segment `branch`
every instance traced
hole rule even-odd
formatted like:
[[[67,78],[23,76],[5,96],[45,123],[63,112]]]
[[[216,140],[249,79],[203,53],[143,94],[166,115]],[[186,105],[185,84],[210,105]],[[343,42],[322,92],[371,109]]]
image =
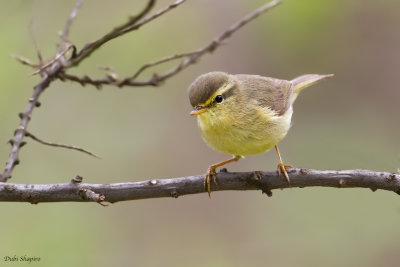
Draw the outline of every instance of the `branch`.
[[[37,137],[31,133],[27,131],[25,131],[25,136],[30,138],[44,145],[69,149],[74,150],[87,154],[96,158],[100,158],[100,157],[93,153],[89,151],[79,147],[71,145],[55,143],[46,141],[41,139]]]
[[[39,67],[40,67],[40,65],[33,63],[28,59],[23,57],[19,55],[16,55],[12,54],[11,57],[16,60],[23,65],[25,65],[35,69]]]
[[[60,73],[59,78],[62,80],[68,80],[80,83],[81,85],[90,84],[99,88],[103,85],[115,85],[119,87],[128,86],[157,86],[169,78],[177,74],[189,66],[197,62],[198,59],[205,54],[214,52],[219,46],[235,32],[248,23],[255,19],[259,16],[281,3],[281,0],[274,0],[255,10],[231,26],[216,37],[213,40],[203,47],[194,51],[168,56],[159,60],[145,64],[140,68],[131,76],[117,81],[113,79],[105,78],[92,78],[86,75],[81,77],[64,73]],[[138,81],[136,79],[144,70],[157,65],[182,58],[183,56],[185,58],[178,65],[163,73],[161,75],[155,74],[148,80]]]
[[[59,45],[58,50],[59,53],[64,50],[67,48],[65,47],[68,42],[68,38],[69,32],[73,22],[77,16],[79,9],[81,6],[83,2],[83,0],[77,0],[72,11],[71,12],[66,24],[66,25],[62,33],[61,34],[61,41]]]
[[[165,179],[156,179],[137,182],[106,184],[92,184],[82,183],[82,178],[78,176],[69,183],[51,184],[22,184],[0,183],[0,201],[27,202],[35,204],[42,202],[63,202],[67,201],[84,202],[107,202],[114,203],[120,201],[134,200],[152,198],[171,197],[175,198],[185,195],[201,193],[206,193],[203,186],[204,175]],[[342,188],[370,188],[373,192],[378,189],[390,191],[400,194],[400,174],[367,170],[347,170],[339,171],[333,170],[289,169],[291,181],[291,188],[300,188],[316,186]],[[212,184],[211,191],[239,190],[259,190],[272,197],[271,190],[289,188],[284,176],[278,176],[276,172],[257,172],[239,172],[235,173],[221,172],[217,174],[218,185]]]
[[[141,23],[135,24],[140,20],[149,13],[155,4],[155,0],[149,0],[145,8],[137,15],[132,17],[125,23],[115,28],[111,31],[105,35],[94,41],[86,44],[68,63],[65,67],[69,67],[76,66],[83,60],[89,56],[95,51],[103,45],[109,41],[120,36],[129,32],[137,29],[145,23]],[[186,0],[179,0],[173,4],[166,8],[162,13],[163,14],[168,11],[185,1]],[[137,28],[134,26],[140,24]],[[150,21],[149,19],[146,23]]]
[[[260,15],[280,3],[280,0],[274,0],[254,11],[226,30],[211,42],[202,48],[192,52],[174,55],[146,64],[141,68],[131,77],[124,79],[119,79],[115,73],[108,71],[109,75],[105,78],[101,80],[94,80],[86,76],[82,77],[66,74],[66,69],[70,67],[76,66],[104,44],[113,39],[135,30],[157,18],[185,2],[185,0],[177,0],[173,3],[150,16],[146,17],[155,4],[155,0],[148,0],[146,7],[137,15],[130,18],[127,22],[113,30],[97,40],[89,43],[84,46],[79,52],[74,45],[68,42],[68,37],[71,26],[77,15],[78,10],[82,3],[82,0],[77,0],[64,29],[61,35],[61,40],[55,56],[45,64],[37,47],[37,51],[40,64],[35,64],[24,58],[17,56],[14,57],[21,63],[37,69],[33,74],[40,74],[42,79],[40,83],[35,86],[33,93],[27,104],[24,112],[20,113],[20,123],[14,133],[14,138],[9,141],[12,147],[4,170],[0,177],[0,182],[6,182],[10,178],[14,167],[20,163],[19,157],[20,149],[27,143],[23,140],[27,133],[27,127],[31,118],[34,108],[40,106],[39,98],[46,88],[56,79],[64,80],[67,79],[81,83],[83,85],[89,83],[99,87],[103,84],[110,84],[118,86],[156,86],[167,79],[175,75],[190,65],[194,63],[204,54],[213,52],[223,41],[229,37],[240,28]],[[169,61],[178,59],[183,57],[184,59],[180,64],[161,75],[154,74],[149,80],[141,81],[136,81],[136,78],[146,69]],[[72,49],[72,55],[67,59],[66,54]],[[61,145],[62,146],[82,151],[84,150],[69,146]]]
[[[39,46],[35,37],[33,30],[33,21],[31,20],[29,27],[29,31],[31,39],[34,45],[39,62],[39,65],[42,65],[43,63],[43,58],[39,48]]]
[[[0,182],[6,182],[11,176],[14,167],[20,163],[19,156],[20,149],[27,143],[23,140],[27,133],[27,127],[31,118],[33,111],[35,107],[40,107],[39,97],[54,79],[60,71],[62,71],[64,67],[59,61],[70,48],[75,48],[71,45],[66,45],[69,30],[80,6],[82,4],[82,0],[78,0],[68,20],[61,37],[61,42],[59,48],[59,53],[48,63],[43,65],[43,60],[37,44],[32,32],[31,34],[37,53],[40,65],[33,64],[21,57],[15,57],[18,61],[26,65],[28,65],[37,69],[33,74],[41,73],[42,78],[41,82],[34,87],[33,93],[29,100],[24,112],[19,114],[20,120],[19,126],[17,128],[14,133],[14,138],[9,140],[9,142],[12,146],[6,166],[3,172],[0,176]]]
[[[127,32],[125,28],[134,24],[144,17],[153,7],[155,0],[149,0],[145,9],[136,16],[131,18],[127,23],[117,28],[94,43],[88,44],[77,54],[75,46],[68,43],[68,36],[70,28],[77,14],[78,10],[82,3],[82,0],[77,1],[68,19],[64,30],[61,36],[61,40],[57,53],[52,60],[45,64],[42,64],[42,58],[38,51],[40,65],[34,64],[22,57],[14,56],[20,63],[36,68],[35,74],[39,73],[42,77],[41,82],[34,87],[33,94],[29,99],[24,112],[20,113],[20,124],[14,132],[14,138],[9,140],[12,147],[5,167],[3,171],[0,175],[0,182],[5,182],[9,179],[14,168],[20,163],[19,157],[20,149],[27,143],[23,140],[26,135],[27,127],[31,118],[34,108],[40,106],[39,98],[44,91],[59,74],[63,72],[67,66],[76,65],[88,56],[99,47],[106,42]],[[163,14],[168,10],[158,13],[146,20],[140,22],[140,26]],[[72,47],[73,51],[71,58],[64,62],[65,53],[69,51]],[[184,1],[176,1],[175,6]],[[118,31],[126,31],[121,33]]]
[[[74,49],[74,46],[72,45],[67,45],[65,49],[64,50],[59,52],[55,57],[48,62],[42,65],[38,68],[32,73],[31,74],[32,76],[40,73],[41,74],[43,75],[43,72],[48,68],[51,66],[52,66],[65,56],[65,55],[69,50]]]
[[[24,146],[26,143],[24,139],[27,127],[31,118],[32,113],[35,107],[40,107],[39,97],[50,84],[57,74],[62,68],[62,64],[56,64],[57,62],[49,68],[48,73],[43,73],[41,82],[34,87],[33,94],[29,99],[24,112],[19,114],[20,120],[19,126],[17,128],[14,133],[14,138],[9,140],[9,142],[12,146],[6,166],[3,172],[0,176],[0,182],[6,182],[11,176],[14,167],[20,163],[19,156],[20,148]]]

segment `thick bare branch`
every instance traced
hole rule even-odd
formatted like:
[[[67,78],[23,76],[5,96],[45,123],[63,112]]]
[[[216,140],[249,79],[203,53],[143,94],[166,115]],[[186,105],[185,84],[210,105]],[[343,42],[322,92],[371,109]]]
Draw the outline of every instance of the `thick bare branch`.
[[[103,201],[113,203],[120,201],[154,198],[169,197],[177,198],[184,195],[202,193],[206,193],[203,186],[204,175],[165,179],[155,179],[138,182],[105,184],[93,184],[81,183],[81,177],[74,179],[69,183],[53,184],[22,184],[0,183],[0,201],[28,202],[36,204],[40,202],[62,202],[67,201],[90,202],[99,202]],[[368,188],[374,191],[378,189],[390,191],[400,194],[400,174],[367,170],[345,170],[341,171],[331,170],[324,171],[307,169],[290,169],[291,188],[299,188],[319,186],[324,187],[347,188]],[[260,172],[239,172],[235,173],[223,172],[217,174],[218,187],[213,183],[211,191],[238,190],[259,190],[271,197],[271,190],[289,188],[284,176],[278,176],[276,172]]]
[[[273,0],[250,13],[221,33],[209,43],[203,47],[194,51],[168,56],[159,60],[145,64],[131,76],[117,81],[107,78],[92,78],[86,75],[81,77],[64,73],[60,73],[60,78],[63,80],[68,80],[80,83],[81,85],[90,84],[95,86],[98,88],[104,85],[115,85],[120,87],[127,86],[157,86],[169,78],[177,74],[189,66],[197,62],[200,57],[207,53],[211,53],[235,32],[245,25],[264,13],[281,3],[281,0]],[[145,70],[151,67],[174,60],[180,59],[180,58],[184,57],[181,63],[162,74],[155,74],[149,79],[141,81],[136,80],[139,75]]]

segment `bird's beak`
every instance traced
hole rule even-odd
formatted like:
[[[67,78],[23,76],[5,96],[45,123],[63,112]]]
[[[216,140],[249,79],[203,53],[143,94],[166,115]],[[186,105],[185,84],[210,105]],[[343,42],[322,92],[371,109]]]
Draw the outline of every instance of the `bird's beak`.
[[[190,112],[190,114],[191,116],[198,115],[208,110],[206,109],[208,108],[201,106],[197,106],[195,109]]]

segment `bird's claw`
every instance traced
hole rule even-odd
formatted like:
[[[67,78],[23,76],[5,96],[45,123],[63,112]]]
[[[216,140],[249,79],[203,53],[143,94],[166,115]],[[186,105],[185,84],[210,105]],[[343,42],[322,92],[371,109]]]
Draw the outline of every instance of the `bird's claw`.
[[[281,163],[279,163],[277,167],[278,176],[280,176],[282,172],[283,173],[285,177],[288,184],[290,185],[290,179],[287,173],[286,169],[295,168],[291,165],[285,165]]]
[[[213,180],[216,185],[218,185],[216,178],[216,174],[215,167],[211,166],[208,170],[205,177],[204,182],[204,188],[208,193],[208,194],[211,199],[211,177],[213,177]]]

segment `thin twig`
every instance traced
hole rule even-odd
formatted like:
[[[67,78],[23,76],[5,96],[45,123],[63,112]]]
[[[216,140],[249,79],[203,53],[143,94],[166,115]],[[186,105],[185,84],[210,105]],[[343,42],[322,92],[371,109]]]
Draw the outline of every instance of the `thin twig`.
[[[34,108],[40,106],[39,97],[50,84],[58,74],[58,73],[64,69],[63,65],[59,61],[69,50],[75,47],[69,43],[65,49],[61,46],[59,48],[61,51],[51,60],[46,65],[42,65],[43,60],[39,50],[35,44],[40,63],[40,66],[30,63],[29,60],[22,59],[22,57],[14,57],[21,63],[34,67],[41,67],[32,74],[40,73],[42,78],[41,82],[34,87],[33,93],[28,102],[24,112],[20,114],[20,123],[14,133],[14,138],[8,141],[12,147],[5,167],[0,177],[0,182],[7,182],[8,179],[11,178],[11,174],[16,165],[20,164],[19,156],[20,150],[26,143],[24,139],[31,116]],[[80,0],[78,0],[73,11],[72,12],[63,35],[66,41],[68,33],[70,27],[78,9]],[[48,71],[43,72],[44,68]]]
[[[39,62],[39,65],[42,65],[43,63],[43,58],[38,45],[37,41],[35,37],[35,35],[33,31],[33,21],[31,20],[29,27],[30,36],[34,45],[34,47],[36,51]]]
[[[224,31],[203,47],[199,49],[190,52],[178,54],[166,57],[156,61],[145,64],[136,72],[130,77],[124,78],[119,81],[111,80],[107,78],[92,78],[86,75],[82,77],[65,73],[60,73],[60,78],[63,80],[68,80],[80,83],[81,85],[90,84],[95,86],[98,88],[102,85],[116,85],[120,87],[127,86],[157,86],[169,78],[175,75],[192,64],[196,63],[199,58],[207,53],[212,53],[216,49],[235,32],[245,25],[264,13],[281,3],[281,0],[273,0],[250,13]],[[155,74],[149,79],[140,81],[136,79],[143,71],[151,67],[174,60],[182,58],[183,56],[184,58],[181,63],[167,71],[159,75]]]
[[[146,6],[138,15],[130,17],[130,19],[125,23],[115,28],[111,31],[105,35],[94,41],[86,44],[75,56],[75,57],[71,59],[65,67],[69,67],[76,66],[83,60],[89,56],[100,47],[109,41],[124,34],[129,31],[125,30],[129,28],[137,22],[150,12],[153,7],[155,3],[155,0],[149,0]],[[130,31],[133,30],[134,29],[130,29]]]
[[[52,142],[45,141],[37,137],[31,133],[27,131],[25,131],[25,136],[30,138],[44,145],[52,146],[55,147],[59,147],[74,150],[82,152],[94,157],[99,158],[101,158],[100,157],[93,153],[89,151],[79,147],[71,145],[54,143]]]
[[[56,76],[58,72],[62,69],[62,65],[58,64],[54,64],[47,73],[43,73],[41,82],[34,87],[33,94],[29,99],[26,107],[24,112],[20,114],[20,121],[19,125],[15,131],[14,138],[9,141],[12,147],[5,168],[0,176],[0,182],[7,182],[8,179],[11,178],[11,174],[15,166],[20,163],[19,156],[20,149],[25,145],[24,139],[26,130],[32,115],[34,108],[40,106],[39,97],[50,84]]]
[[[28,202],[36,204],[40,202],[63,202],[67,201],[86,202],[108,202],[113,203],[121,201],[167,197],[177,198],[184,195],[204,193],[204,175],[165,179],[156,179],[137,182],[106,184],[95,184],[81,183],[81,179],[69,183],[51,184],[22,184],[0,183],[0,201]],[[235,173],[221,172],[217,174],[218,185],[212,184],[211,191],[240,190],[258,190],[272,197],[271,190],[278,189],[300,188],[317,186],[322,187],[347,188],[370,188],[373,192],[378,189],[390,191],[400,194],[400,174],[367,170],[345,170],[341,171],[331,170],[289,169],[291,183],[290,187],[282,175],[278,176],[276,171],[272,172],[239,172]]]
[[[60,53],[66,48],[65,45],[66,45],[68,41],[68,37],[71,26],[74,21],[83,2],[83,0],[77,0],[72,11],[71,12],[66,24],[66,25],[62,33],[61,34],[61,41],[58,48],[58,53]]]
[[[24,65],[26,65],[35,69],[36,69],[40,66],[36,64],[31,62],[30,60],[24,57],[17,55],[12,54],[11,57],[18,61],[20,63]]]
[[[100,202],[104,201],[105,198],[104,195],[103,195],[96,193],[90,189],[85,188],[81,188],[79,191],[79,195],[85,200],[92,201],[100,203]]]
[[[130,79],[133,80],[135,80],[142,72],[151,67],[174,60],[189,56],[193,54],[193,52],[189,52],[187,53],[177,54],[165,57],[160,59],[146,64],[139,68],[137,72],[132,75]]]
[[[37,70],[30,74],[32,75],[32,76],[43,72],[43,70],[44,70],[50,66],[51,66],[57,61],[63,57],[70,49],[73,49],[73,45],[69,44],[65,47],[65,49],[59,53],[51,60],[47,63],[41,66]]]
[[[169,11],[175,8],[185,2],[187,0],[176,0],[175,2],[158,11],[152,15],[137,22],[137,23],[129,25],[129,26],[123,29],[121,29],[120,34],[124,34],[133,30],[137,30],[138,29],[144,25],[150,22],[164,14]]]
[[[183,60],[180,64],[166,72],[161,75],[153,75],[153,77],[146,81],[143,81],[143,83],[147,83],[150,85],[157,85],[169,78],[178,73],[190,65],[196,63],[197,59],[203,55],[207,53],[211,53],[218,47],[235,32],[239,29],[259,16],[267,11],[280,4],[282,0],[274,0],[255,10],[243,18],[239,21],[235,23],[211,42],[202,48],[196,51],[194,51]],[[129,85],[130,80],[125,82]],[[124,83],[120,84],[124,86]]]

